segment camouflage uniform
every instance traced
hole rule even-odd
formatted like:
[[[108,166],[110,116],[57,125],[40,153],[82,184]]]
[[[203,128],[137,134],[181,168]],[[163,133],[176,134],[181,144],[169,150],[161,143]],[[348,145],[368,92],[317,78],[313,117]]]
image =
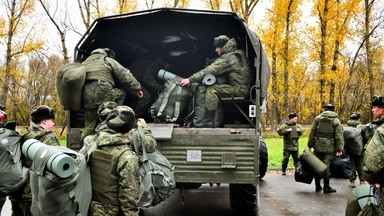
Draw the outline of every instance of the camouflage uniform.
[[[138,100],[134,110],[137,116],[145,116],[148,112],[149,108],[156,99],[159,93],[162,89],[163,83],[158,80],[157,77],[159,70],[164,68],[165,62],[160,56],[153,55],[149,54],[145,54],[139,58],[128,66],[128,67],[137,80],[142,84],[142,91],[144,92],[144,96]]]
[[[252,80],[251,73],[251,68],[250,63],[246,56],[245,52],[242,50],[238,50],[236,39],[232,38],[224,45],[221,52],[219,57],[211,64],[207,67],[197,72],[189,77],[190,82],[201,82],[206,74],[211,74],[217,77],[217,76],[225,74],[228,76],[229,84],[214,84],[208,87],[206,93],[206,107],[208,111],[213,111],[217,110],[220,101],[220,97],[248,97],[251,84]]]
[[[364,149],[363,152],[361,155],[350,155],[348,156],[351,162],[352,174],[349,179],[350,179],[351,182],[356,180],[357,177],[356,174],[357,173],[359,177],[361,183],[365,181],[363,175],[363,170],[362,172],[363,166],[363,159]],[[347,125],[351,127],[355,127],[360,129],[362,132],[362,136],[364,136],[365,127],[360,121],[351,119],[347,121]]]
[[[12,205],[12,214],[15,216],[25,216],[32,215],[30,211],[32,200],[32,194],[30,184],[28,180],[27,183],[16,192],[11,195],[10,198]],[[55,134],[51,131],[47,131],[41,126],[37,124],[33,124],[31,130],[27,133],[22,136],[21,143],[23,143],[29,139],[36,139],[48,145],[55,146],[60,146],[59,142]],[[31,160],[22,154],[21,157],[23,166],[30,168],[32,164],[32,160]]]
[[[329,182],[331,174],[330,169],[330,165],[333,159],[336,152],[342,152],[344,144],[343,133],[343,128],[341,123],[336,112],[330,111],[325,111],[314,119],[314,123],[312,124],[310,133],[308,141],[308,148],[314,148],[314,153],[327,167],[326,171],[323,177],[324,181],[324,193],[329,186]],[[316,191],[321,191],[320,179],[316,179]]]
[[[376,119],[374,125],[379,125],[376,129],[373,136],[369,141],[365,147],[364,162],[363,172],[366,180],[371,184],[376,184],[376,183],[380,184],[380,208],[383,212],[384,210],[384,163],[384,116],[382,116],[378,119]]]
[[[106,51],[103,49],[97,49],[82,63],[85,64],[86,76],[86,80],[84,85],[82,97],[83,99],[83,107],[85,114],[85,125],[81,136],[82,140],[86,136],[94,133],[97,122],[97,109],[103,102],[110,101],[114,101],[119,104],[123,104],[126,92],[135,96],[141,89],[141,85],[134,77],[129,70],[120,65],[117,61],[112,58],[108,57]]]
[[[291,122],[290,122],[287,118],[283,124],[282,124],[278,130],[278,133],[280,136],[284,136],[284,144],[283,155],[284,157],[282,163],[282,170],[284,173],[286,169],[288,164],[290,155],[292,155],[294,162],[295,167],[299,161],[298,154],[298,150],[299,144],[298,142],[299,138],[302,134],[303,129],[302,128],[299,124]],[[290,127],[293,131],[289,131]],[[299,131],[298,132],[295,130],[299,129]]]
[[[96,170],[92,169],[92,164],[100,163],[96,158],[90,157],[90,161],[92,181],[92,186],[99,182],[104,182],[107,188],[109,193],[104,195],[105,188],[93,187],[93,196],[90,208],[90,215],[96,215],[100,216],[109,215],[116,215],[139,216],[139,210],[137,203],[139,194],[140,178],[140,174],[139,159],[135,152],[130,148],[130,139],[124,134],[131,130],[135,123],[135,114],[131,108],[124,106],[118,106],[110,113],[105,121],[105,126],[94,136],[97,141],[97,149],[116,156],[112,157],[111,167],[108,172],[101,173]],[[122,114],[123,109],[126,113]],[[116,184],[110,184],[116,181]],[[80,151],[84,152],[84,148]],[[87,146],[82,147],[87,149]],[[128,111],[131,115],[127,114]],[[121,130],[125,131],[117,132]]]

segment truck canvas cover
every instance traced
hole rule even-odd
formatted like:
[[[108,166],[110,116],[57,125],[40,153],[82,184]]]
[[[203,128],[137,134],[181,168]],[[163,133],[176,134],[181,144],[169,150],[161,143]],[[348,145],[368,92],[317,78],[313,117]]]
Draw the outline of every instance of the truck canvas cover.
[[[181,77],[187,77],[201,69],[205,66],[207,57],[212,58],[217,56],[213,43],[213,38],[222,35],[226,35],[237,38],[239,42],[239,47],[245,50],[253,63],[255,67],[255,78],[259,74],[260,84],[260,101],[266,98],[270,74],[269,66],[260,40],[253,31],[249,29],[240,17],[235,12],[212,11],[170,8],[155,9],[111,16],[104,17],[96,19],[81,39],[75,49],[75,61],[80,62],[84,61],[94,49],[107,47],[113,49],[116,54],[116,60],[120,62],[123,66],[126,66],[124,61],[126,54],[119,42],[123,40],[133,42],[139,44],[147,49],[152,53],[156,53],[169,59],[172,66],[172,72]]]

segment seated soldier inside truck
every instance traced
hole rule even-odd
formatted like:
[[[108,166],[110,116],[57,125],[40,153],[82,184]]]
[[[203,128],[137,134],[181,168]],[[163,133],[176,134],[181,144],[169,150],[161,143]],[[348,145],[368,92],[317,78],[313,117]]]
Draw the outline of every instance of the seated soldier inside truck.
[[[215,114],[216,111],[220,105],[220,98],[225,97],[249,97],[249,92],[251,85],[252,87],[251,65],[244,50],[239,49],[235,38],[230,38],[224,34],[214,38],[213,44],[218,55],[218,58],[209,66],[195,73],[188,78],[185,78],[180,81],[180,85],[183,86],[187,85],[192,82],[201,82],[207,74],[211,74],[215,76],[224,75],[228,76],[228,84],[214,84],[208,87],[206,91],[206,108],[205,119],[199,124],[193,125],[196,127],[201,127],[212,128],[218,126],[214,124],[216,118],[223,118]]]

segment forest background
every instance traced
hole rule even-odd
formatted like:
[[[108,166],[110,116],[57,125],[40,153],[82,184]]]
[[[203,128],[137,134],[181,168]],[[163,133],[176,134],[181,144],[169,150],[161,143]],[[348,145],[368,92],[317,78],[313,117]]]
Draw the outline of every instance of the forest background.
[[[384,93],[383,81],[384,75],[384,0],[209,0],[31,0],[0,0],[0,103],[5,104],[9,120],[16,121],[19,126],[29,126],[31,110],[42,104],[54,107],[57,112],[56,125],[61,127],[65,123],[67,113],[60,104],[55,90],[55,79],[58,68],[64,64],[72,61],[75,45],[92,22],[98,17],[160,7],[169,7],[236,11],[262,40],[271,68],[271,76],[265,112],[262,116],[263,123],[271,132],[275,132],[277,128],[290,112],[298,112],[299,123],[308,125],[312,123],[313,118],[321,112],[323,104],[329,102],[334,103],[342,122],[346,122],[351,112],[358,111],[362,114],[362,122],[368,122],[372,120],[370,101],[373,95]]]

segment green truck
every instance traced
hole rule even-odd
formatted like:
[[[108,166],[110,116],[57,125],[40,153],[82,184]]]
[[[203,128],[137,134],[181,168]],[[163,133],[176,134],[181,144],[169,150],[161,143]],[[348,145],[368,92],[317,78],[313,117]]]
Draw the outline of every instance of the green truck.
[[[265,102],[270,74],[268,62],[260,40],[253,31],[248,28],[243,21],[236,13],[219,11],[166,8],[154,9],[98,18],[92,24],[75,47],[74,62],[83,62],[94,49],[106,47],[113,49],[116,54],[116,59],[125,67],[125,62],[119,60],[118,56],[124,56],[124,51],[115,43],[122,40],[133,41],[145,47],[152,52],[170,56],[173,60],[171,72],[181,77],[187,77],[204,67],[206,58],[217,56],[212,45],[214,36],[227,35],[237,38],[241,47],[245,50],[253,66],[254,80],[250,98],[222,98],[224,113],[224,128],[195,128],[173,123],[156,123],[150,119],[146,119],[154,135],[158,141],[159,149],[175,167],[174,171],[178,190],[198,189],[201,184],[209,183],[214,184],[229,184],[230,202],[232,208],[242,208],[258,210],[259,179],[264,176],[267,168],[267,153],[265,143],[260,136],[259,129],[261,108]],[[81,148],[80,137],[84,122],[84,112],[68,110],[68,147],[75,149]]]

